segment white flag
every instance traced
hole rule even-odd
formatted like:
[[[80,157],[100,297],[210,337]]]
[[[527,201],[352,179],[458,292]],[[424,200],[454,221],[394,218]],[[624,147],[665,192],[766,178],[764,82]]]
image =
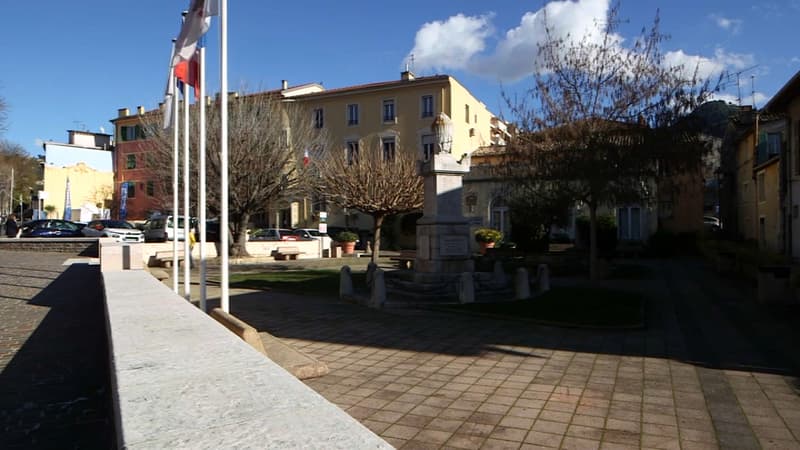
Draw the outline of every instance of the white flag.
[[[172,61],[175,55],[175,44],[173,44],[168,72],[168,78],[165,91],[163,117],[163,129],[167,129],[171,128],[173,119],[173,97],[175,94],[175,83],[173,66]]]
[[[218,5],[216,0],[192,0],[187,15],[186,15],[178,37],[176,41],[175,54],[172,63],[173,67],[182,60],[189,60],[194,53],[200,38],[207,32],[210,27],[210,16],[218,14]]]

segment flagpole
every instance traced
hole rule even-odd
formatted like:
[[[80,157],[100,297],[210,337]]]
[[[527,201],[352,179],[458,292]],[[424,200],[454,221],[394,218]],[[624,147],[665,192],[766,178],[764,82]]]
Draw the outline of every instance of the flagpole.
[[[177,295],[179,292],[179,266],[178,251],[177,228],[177,215],[179,211],[179,193],[178,191],[179,165],[179,105],[178,92],[175,92],[172,99],[173,107],[172,127],[173,131],[173,204],[172,212],[173,224],[173,241],[172,243],[173,257],[172,272],[173,290]],[[174,75],[171,69],[170,83],[175,83]]]
[[[199,52],[199,70],[200,78],[199,95],[200,99],[199,110],[199,140],[198,171],[199,197],[198,201],[199,219],[198,230],[200,237],[200,252],[199,256],[200,260],[200,307],[203,312],[207,312],[206,257],[205,249],[206,239],[206,201],[206,118],[205,53],[205,46],[201,46]]]
[[[190,108],[189,85],[188,81],[183,83],[184,112],[183,159],[183,190],[184,244],[183,248],[184,252],[184,296],[187,300],[191,300],[190,285],[190,266],[191,254],[189,234],[190,211],[189,198],[189,181],[190,155],[189,134],[190,130],[189,117]]]
[[[229,249],[228,240],[229,231],[228,202],[229,189],[228,184],[228,94],[227,59],[227,0],[220,0],[220,67],[221,117],[220,121],[221,133],[220,154],[221,204],[220,227],[221,271],[221,294],[220,303],[224,312],[230,312],[229,303],[229,270],[228,265],[229,261],[228,254]]]

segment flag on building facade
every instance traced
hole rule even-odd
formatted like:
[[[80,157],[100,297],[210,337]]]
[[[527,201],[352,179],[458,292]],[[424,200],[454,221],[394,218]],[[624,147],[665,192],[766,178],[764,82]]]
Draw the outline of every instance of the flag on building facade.
[[[122,182],[120,189],[120,203],[119,216],[119,220],[126,220],[127,214],[127,206],[126,208],[128,189],[127,182]]]
[[[63,220],[71,221],[72,219],[71,197],[70,186],[70,181],[68,176],[66,180],[65,197],[65,202],[63,214]]]

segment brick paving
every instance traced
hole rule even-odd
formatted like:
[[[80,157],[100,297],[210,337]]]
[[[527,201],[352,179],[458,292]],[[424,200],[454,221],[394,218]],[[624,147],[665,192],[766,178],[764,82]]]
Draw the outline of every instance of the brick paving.
[[[652,280],[626,281],[623,287],[649,293],[647,330],[611,331],[569,329],[427,311],[403,310],[378,311],[333,300],[268,293],[248,294],[231,298],[232,312],[253,325],[282,338],[328,364],[331,373],[306,383],[398,448],[534,448],[601,449],[646,448],[676,449],[751,448],[800,449],[800,408],[797,343],[798,333],[747,299],[748,289],[704,271],[698,263],[655,263],[659,276]]]
[[[111,419],[106,346],[102,294],[98,267],[84,264],[62,265],[71,256],[61,253],[19,252],[0,250],[0,448],[112,448],[114,440],[113,424]]]

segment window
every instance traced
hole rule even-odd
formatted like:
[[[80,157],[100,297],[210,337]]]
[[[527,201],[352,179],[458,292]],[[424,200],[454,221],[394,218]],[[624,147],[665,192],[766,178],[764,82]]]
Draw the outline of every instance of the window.
[[[148,196],[153,196],[154,194],[154,182],[152,181],[147,181],[146,186],[146,192]]]
[[[350,125],[358,125],[359,121],[359,104],[347,104],[347,115],[348,119],[347,124]]]
[[[395,103],[393,99],[383,100],[383,122],[395,122]]]
[[[434,113],[433,106],[433,95],[426,95],[421,97],[421,118],[433,117]]]
[[[136,183],[134,182],[127,182],[127,197],[130,198],[135,198],[136,192]]]
[[[470,122],[470,108],[468,104],[466,104],[465,107],[465,122],[468,123]]]
[[[781,146],[781,133],[767,133],[767,157],[769,158],[780,154]]]
[[[140,125],[133,126],[120,126],[120,141],[131,141],[139,139],[144,139],[145,135],[144,128]]]
[[[506,203],[502,198],[496,198],[492,201],[490,223],[491,228],[499,230],[506,236],[510,236],[510,213],[509,208]]]
[[[795,136],[797,137],[794,150],[795,172],[796,175],[800,175],[800,121],[798,121],[796,125],[796,129]]]
[[[766,201],[765,182],[765,174],[766,173],[762,172],[758,174],[757,182],[758,180],[758,200],[762,202]]]
[[[431,159],[434,153],[434,135],[423,135],[421,139],[423,161],[427,161]]]
[[[134,154],[128,154],[126,158],[126,169],[135,169],[136,167],[136,155]]]
[[[632,240],[637,241],[642,239],[641,232],[642,215],[640,207],[624,207],[618,208],[617,215],[618,238],[622,240]]]
[[[346,159],[347,165],[352,165],[358,162],[359,150],[359,145],[358,141],[348,141],[346,144]]]
[[[395,138],[391,137],[383,138],[382,141],[383,161],[390,161],[394,160],[395,156],[395,151],[396,147]]]
[[[314,127],[318,129],[320,129],[324,127],[324,118],[323,109],[321,108],[316,108],[318,109],[314,109]]]

